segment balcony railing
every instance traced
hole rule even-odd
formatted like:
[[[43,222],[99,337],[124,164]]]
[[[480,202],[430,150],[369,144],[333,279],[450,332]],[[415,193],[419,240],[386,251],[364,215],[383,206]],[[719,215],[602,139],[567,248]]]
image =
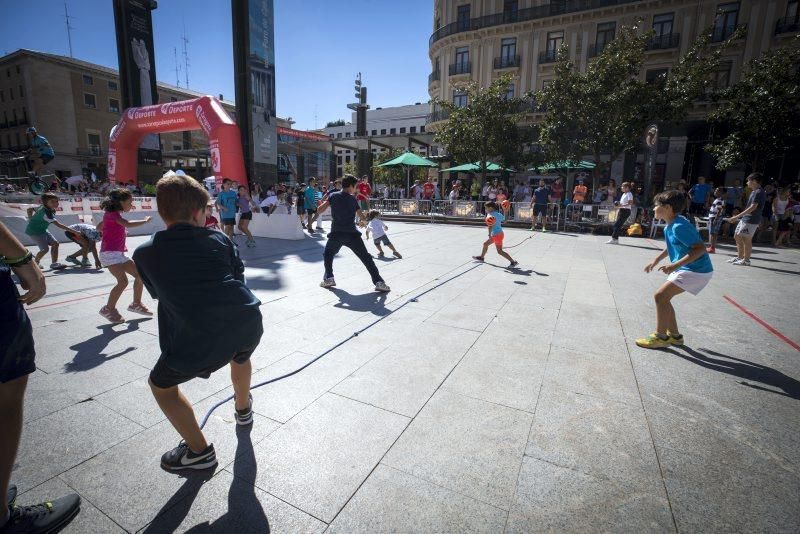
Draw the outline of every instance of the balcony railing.
[[[429,85],[435,81],[440,81],[441,77],[441,71],[437,70],[431,73],[428,78],[429,82]]]
[[[467,74],[471,73],[471,62],[458,62],[460,63],[450,64],[448,69],[450,77],[451,76],[463,74]]]
[[[787,33],[791,33],[800,32],[800,20],[794,18],[783,18],[779,19],[776,23],[775,31],[775,35]]]
[[[679,47],[680,41],[680,33],[669,33],[671,34],[658,35],[650,38],[647,43],[646,48],[648,50],[662,50],[675,48]]]
[[[520,56],[516,55],[517,56],[503,56],[494,58],[494,69],[498,69],[513,68],[521,66],[521,60]]]
[[[557,56],[558,52],[557,49],[549,49],[544,51],[540,52],[538,60],[539,65],[540,64],[553,63],[557,61]]]
[[[426,119],[426,123],[429,124],[435,122],[446,120],[449,118],[449,113],[446,109],[436,108],[431,113],[427,115]]]
[[[570,13],[641,2],[642,0],[559,0],[542,5],[518,10],[498,13],[450,23],[437,29],[431,36],[429,40],[429,47],[437,41],[445,37],[458,33],[511,23],[533,20]]]
[[[607,46],[608,42],[602,42],[600,43],[594,43],[589,45],[587,49],[587,58],[593,58],[598,56],[602,53],[603,49]]]
[[[718,43],[727,40],[737,29],[742,28],[746,28],[746,24],[742,24],[737,26],[730,25],[722,26],[715,26],[712,31],[711,40],[712,43]]]

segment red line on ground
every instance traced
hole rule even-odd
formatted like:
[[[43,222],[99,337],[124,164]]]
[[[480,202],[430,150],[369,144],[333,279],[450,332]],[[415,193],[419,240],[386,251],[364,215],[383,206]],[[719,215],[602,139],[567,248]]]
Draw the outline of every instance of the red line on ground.
[[[800,351],[800,345],[787,337],[738,303],[732,298],[723,294],[723,298],[754,320],[774,335],[798,351]]]
[[[91,295],[51,303],[25,308],[30,311],[43,308],[64,304],[85,300],[93,298],[102,297],[108,295],[108,291],[107,293]],[[133,289],[130,288],[123,291],[129,291]]]

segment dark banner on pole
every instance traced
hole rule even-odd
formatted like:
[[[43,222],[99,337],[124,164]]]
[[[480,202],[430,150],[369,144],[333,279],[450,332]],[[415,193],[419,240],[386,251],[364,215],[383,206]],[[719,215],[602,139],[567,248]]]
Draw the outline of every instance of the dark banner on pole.
[[[250,180],[265,183],[274,183],[277,179],[277,148],[274,39],[274,13],[272,0],[232,0],[234,44],[234,61],[237,120],[240,127],[248,174]]]
[[[147,106],[158,103],[158,98],[151,11],[157,7],[155,0],[114,0],[114,9],[121,92],[123,108]],[[145,164],[161,164],[160,140],[158,135],[152,134],[144,138],[139,149],[139,162]]]

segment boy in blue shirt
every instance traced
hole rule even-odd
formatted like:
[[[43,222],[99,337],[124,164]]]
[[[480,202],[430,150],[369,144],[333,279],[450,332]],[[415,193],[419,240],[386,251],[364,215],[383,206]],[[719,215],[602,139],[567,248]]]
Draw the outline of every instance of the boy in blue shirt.
[[[486,214],[486,222],[489,227],[489,238],[484,242],[481,255],[472,258],[483,263],[486,254],[490,245],[494,243],[499,254],[510,261],[509,268],[515,268],[519,264],[508,253],[503,250],[503,245],[504,233],[502,227],[502,223],[506,217],[498,210],[498,206],[496,202],[490,201],[485,204]]]
[[[310,234],[314,235],[314,223],[317,218],[317,202],[316,179],[313,177],[310,178],[307,186],[303,194],[304,209],[305,209],[307,216],[307,229]]]
[[[236,224],[236,206],[238,198],[237,193],[231,189],[232,180],[225,178],[222,184],[222,190],[218,195],[216,201],[216,206],[220,214],[221,221],[223,232],[231,239],[233,239],[234,231],[234,227]]]
[[[668,275],[667,281],[656,291],[655,295],[657,327],[655,332],[644,338],[636,339],[636,345],[645,348],[661,348],[673,345],[682,345],[684,340],[678,329],[675,311],[671,303],[672,298],[686,291],[696,296],[708,283],[713,275],[713,267],[704,242],[693,224],[680,214],[685,209],[686,199],[683,193],[674,190],[660,193],[654,198],[656,219],[662,219],[668,224],[664,229],[666,248],[650,263],[645,266],[644,271],[650,273],[665,257],[669,257],[670,263],[657,269]]]
[[[243,264],[232,241],[221,233],[204,227],[208,194],[199,182],[188,176],[171,173],[160,179],[156,185],[158,211],[168,229],[155,233],[150,241],[139,246],[132,256],[148,293],[158,300],[158,323],[161,354],[149,376],[149,385],[160,408],[183,439],[179,445],[162,456],[161,465],[165,470],[206,469],[218,465],[213,445],[208,443],[199,426],[191,405],[178,386],[197,377],[207,378],[214,372],[229,364],[235,399],[235,418],[238,425],[253,424],[252,398],[249,394],[252,369],[250,357],[263,335],[261,303],[245,285]]]

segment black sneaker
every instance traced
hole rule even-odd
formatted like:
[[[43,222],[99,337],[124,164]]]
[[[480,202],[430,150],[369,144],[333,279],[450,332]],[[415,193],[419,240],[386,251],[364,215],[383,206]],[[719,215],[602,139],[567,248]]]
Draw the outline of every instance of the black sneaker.
[[[70,494],[53,501],[48,501],[30,506],[22,506],[14,505],[10,506],[10,517],[7,523],[0,528],[0,533],[4,534],[19,533],[44,533],[57,532],[72,520],[79,513],[81,500],[77,494]]]
[[[237,425],[244,426],[249,425],[253,423],[253,410],[252,412],[253,398],[251,394],[249,396],[249,404],[247,408],[240,410],[235,408],[235,417]]]
[[[8,488],[7,495],[7,506],[9,507],[14,504],[15,501],[17,496],[17,489],[16,485],[11,484]]]
[[[162,455],[161,464],[162,468],[169,471],[177,471],[185,469],[189,469],[198,470],[212,468],[217,465],[217,461],[213,444],[210,444],[205,450],[198,454],[191,451],[185,442],[182,439],[178,446]]]
[[[508,267],[512,269],[515,268],[520,264],[516,261],[512,261]]]

